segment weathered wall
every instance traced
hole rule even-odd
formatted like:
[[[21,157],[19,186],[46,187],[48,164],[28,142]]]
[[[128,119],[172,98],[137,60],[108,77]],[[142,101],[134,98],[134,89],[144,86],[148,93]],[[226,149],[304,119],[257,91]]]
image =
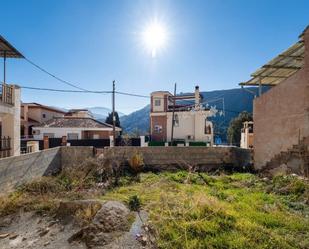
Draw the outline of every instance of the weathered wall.
[[[58,148],[54,148],[38,152],[11,157],[5,158],[0,160],[0,194],[12,189],[17,186],[23,183],[31,180],[37,177],[44,175],[49,175],[56,172],[60,170],[61,164],[60,147],[56,147]]]
[[[37,152],[18,156],[5,158],[0,160],[0,195],[6,192],[11,190],[15,187],[23,183],[28,182],[38,177],[45,175],[50,175],[54,174],[58,172],[62,169],[70,166],[80,164],[88,158],[94,156],[93,147],[87,146],[79,147],[75,147],[58,147]]]
[[[188,165],[195,166],[201,171],[205,171],[223,166],[239,168],[250,164],[251,160],[251,151],[234,147],[113,147],[111,148],[105,148],[100,151],[106,157],[108,157],[127,163],[134,153],[138,153],[142,154],[146,168],[153,171],[174,170],[188,167]]]
[[[254,119],[254,164],[257,169],[261,168],[276,155],[283,151],[286,151],[294,145],[298,143],[300,139],[309,136],[309,49],[305,48],[305,66],[295,74],[282,82],[277,86],[273,88],[254,101],[254,109],[253,113]],[[309,29],[305,34],[305,47],[309,42]]]
[[[91,146],[70,146],[66,147],[61,147],[61,164],[62,168],[70,167],[70,166],[74,165],[78,165],[85,161],[87,158],[95,156],[94,155],[94,148]]]

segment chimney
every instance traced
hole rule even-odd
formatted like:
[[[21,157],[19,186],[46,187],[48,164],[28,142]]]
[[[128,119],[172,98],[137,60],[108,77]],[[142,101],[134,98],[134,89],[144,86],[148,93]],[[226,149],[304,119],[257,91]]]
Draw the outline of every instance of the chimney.
[[[196,108],[200,103],[200,97],[199,86],[195,86],[195,102]]]

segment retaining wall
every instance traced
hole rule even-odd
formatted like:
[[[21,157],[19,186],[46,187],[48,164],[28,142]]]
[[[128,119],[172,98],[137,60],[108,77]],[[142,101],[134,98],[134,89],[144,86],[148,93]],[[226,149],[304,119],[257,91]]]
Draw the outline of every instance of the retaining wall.
[[[56,174],[63,168],[72,165],[83,162],[86,158],[94,156],[93,147],[75,147],[58,147],[45,150],[33,153],[26,154],[18,156],[11,157],[0,159],[0,194],[3,194],[26,182],[28,182],[38,177]]]
[[[194,166],[200,171],[206,171],[220,167],[240,168],[251,163],[251,151],[232,147],[109,147],[97,151],[97,154],[103,154],[104,157],[127,164],[129,159],[136,153],[142,154],[146,170],[157,171],[170,171],[182,169],[187,169],[189,165]],[[64,168],[80,164],[88,158],[95,156],[94,147],[58,147],[24,155],[0,159],[0,195],[12,190],[19,185],[23,183],[28,182],[38,177],[56,174]]]
[[[8,191],[21,184],[30,181],[35,178],[41,176],[46,175],[50,175],[57,172],[61,169],[61,164],[60,147],[56,147],[58,148],[54,148],[38,152],[5,158],[0,160],[0,187],[1,193]]]
[[[108,147],[98,151],[98,153],[123,163],[126,165],[132,156],[137,153],[141,154],[143,158],[146,170],[159,171],[185,169],[190,165],[196,167],[197,170],[202,171],[208,171],[219,167],[242,168],[251,164],[252,159],[250,150],[243,149],[235,147]]]

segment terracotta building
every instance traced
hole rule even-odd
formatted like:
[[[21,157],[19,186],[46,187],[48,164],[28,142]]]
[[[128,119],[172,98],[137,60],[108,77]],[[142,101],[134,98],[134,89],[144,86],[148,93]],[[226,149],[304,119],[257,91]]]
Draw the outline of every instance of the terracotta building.
[[[254,164],[257,169],[271,169],[279,166],[284,171],[308,175],[309,161],[309,155],[308,151],[309,143],[309,29],[308,26],[299,37],[299,40],[293,45],[252,74],[252,78],[246,82],[240,84],[249,86],[256,85],[260,86],[265,85],[272,86],[271,89],[254,100],[254,109],[253,113],[254,125]]]
[[[24,137],[32,137],[32,128],[41,124],[55,117],[63,117],[66,113],[66,112],[59,109],[43,105],[36,103],[22,103],[21,106],[21,136]]]
[[[173,134],[173,140],[196,141],[206,142],[212,145],[213,143],[213,127],[212,123],[206,119],[211,115],[211,111],[203,106],[202,96],[199,91],[199,87],[197,85],[193,94],[183,94],[174,96],[167,91],[158,91],[151,93],[151,99],[150,126],[152,140],[157,141],[162,141],[167,142],[172,140],[172,132]],[[173,113],[174,111],[174,124],[172,127]]]

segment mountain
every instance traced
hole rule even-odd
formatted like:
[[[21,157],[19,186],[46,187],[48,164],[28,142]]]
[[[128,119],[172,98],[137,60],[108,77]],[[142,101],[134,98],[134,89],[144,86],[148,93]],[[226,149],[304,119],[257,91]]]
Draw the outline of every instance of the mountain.
[[[209,105],[209,107],[214,107],[218,110],[218,114],[210,119],[214,122],[215,135],[221,138],[222,141],[226,141],[227,129],[232,118],[237,117],[240,112],[245,111],[252,112],[254,95],[258,95],[258,87],[251,87],[246,90],[240,88],[234,89],[224,90],[220,90],[205,92],[201,92],[203,98],[203,102],[207,102]],[[121,125],[124,131],[128,133],[136,133],[149,134],[149,118],[150,106],[148,105],[143,108],[128,115],[122,116],[120,119]],[[264,88],[263,91],[264,92],[268,90],[268,88]],[[220,116],[220,111],[222,112]]]
[[[143,108],[128,115],[127,115],[120,117],[120,123],[125,132],[130,133],[138,133],[145,134],[149,133],[149,121],[150,105],[148,105]]]
[[[100,120],[105,121],[105,120],[109,113],[113,112],[112,111],[110,108],[102,107],[88,107],[84,109],[89,109],[87,110],[91,111],[95,118],[96,119]],[[126,115],[120,112],[118,112],[119,117]]]

